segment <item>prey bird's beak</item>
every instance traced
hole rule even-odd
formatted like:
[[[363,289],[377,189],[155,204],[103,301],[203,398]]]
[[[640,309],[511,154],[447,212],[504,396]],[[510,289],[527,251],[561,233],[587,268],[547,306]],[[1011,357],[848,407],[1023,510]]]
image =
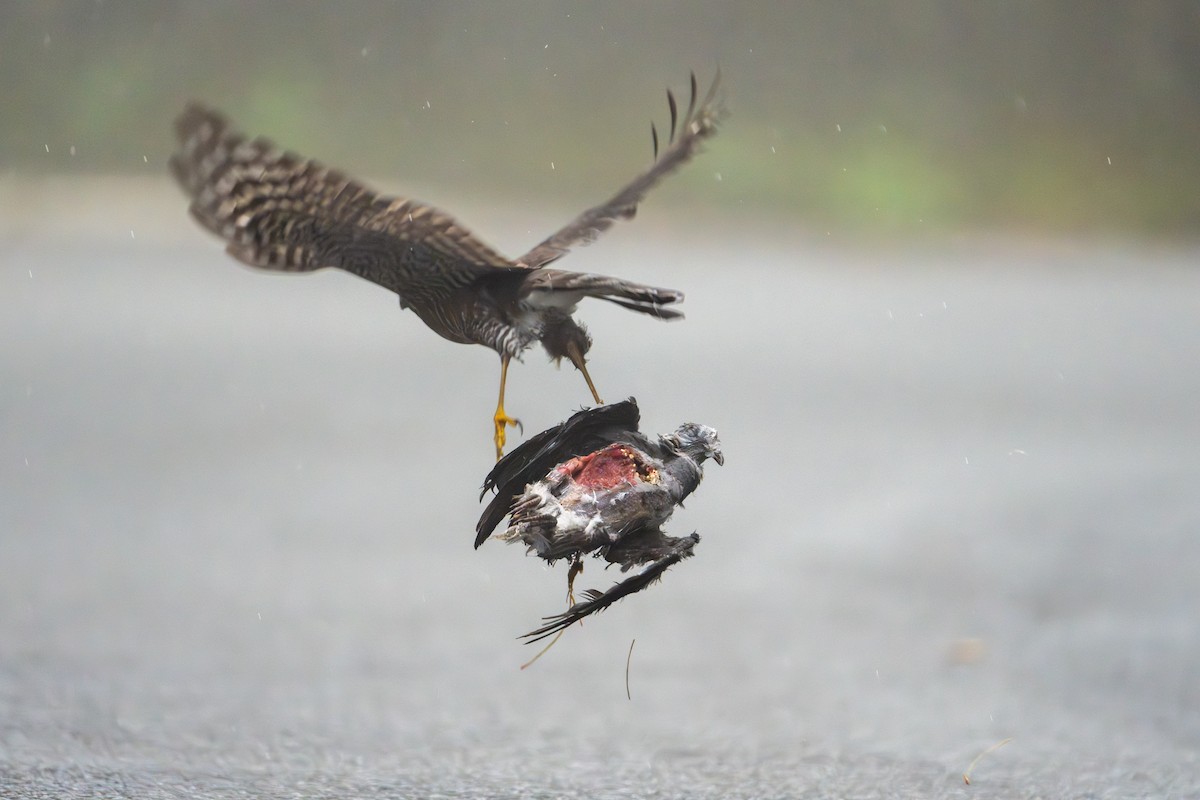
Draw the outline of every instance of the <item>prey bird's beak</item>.
[[[722,452],[718,450],[713,453],[713,460],[719,465],[723,466],[724,462],[724,457]]]

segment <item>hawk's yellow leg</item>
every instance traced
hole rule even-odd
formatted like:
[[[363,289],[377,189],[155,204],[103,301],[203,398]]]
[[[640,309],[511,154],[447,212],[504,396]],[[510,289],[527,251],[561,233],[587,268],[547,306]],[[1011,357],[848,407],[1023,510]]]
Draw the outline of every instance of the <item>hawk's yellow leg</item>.
[[[580,370],[597,405],[604,405],[587,370],[583,354],[580,350],[578,346],[572,342],[567,345],[568,357],[576,367]]]
[[[497,462],[503,455],[503,450],[506,440],[506,426],[522,426],[519,419],[509,417],[504,410],[504,399],[507,371],[510,359],[508,355],[502,357],[502,369],[501,374],[498,405],[494,417],[495,433],[494,438]]]

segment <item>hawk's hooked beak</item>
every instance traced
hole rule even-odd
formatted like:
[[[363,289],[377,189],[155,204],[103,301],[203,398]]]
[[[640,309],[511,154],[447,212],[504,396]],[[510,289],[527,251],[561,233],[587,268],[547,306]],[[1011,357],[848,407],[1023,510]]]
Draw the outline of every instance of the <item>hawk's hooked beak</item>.
[[[723,454],[719,449],[713,453],[712,457],[715,462],[719,465],[723,466],[724,462],[724,458]]]

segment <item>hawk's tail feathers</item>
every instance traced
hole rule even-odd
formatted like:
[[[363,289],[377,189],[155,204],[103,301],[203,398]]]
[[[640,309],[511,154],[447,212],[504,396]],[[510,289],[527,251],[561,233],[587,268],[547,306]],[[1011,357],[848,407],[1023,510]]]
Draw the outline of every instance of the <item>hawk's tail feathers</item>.
[[[666,308],[659,304],[651,303],[639,303],[616,298],[609,296],[598,296],[599,298],[631,310],[650,315],[665,320],[679,319],[684,317],[683,312],[674,309]]]
[[[607,301],[628,309],[666,320],[681,318],[685,315],[681,311],[666,307],[684,300],[683,292],[675,290],[649,286],[624,280],[586,274],[585,278],[594,279],[585,290],[586,295]]]
[[[531,292],[570,293],[604,300],[631,310],[657,317],[664,320],[681,318],[684,313],[668,307],[684,301],[684,293],[677,290],[650,286],[603,275],[544,269],[533,273],[527,283]]]

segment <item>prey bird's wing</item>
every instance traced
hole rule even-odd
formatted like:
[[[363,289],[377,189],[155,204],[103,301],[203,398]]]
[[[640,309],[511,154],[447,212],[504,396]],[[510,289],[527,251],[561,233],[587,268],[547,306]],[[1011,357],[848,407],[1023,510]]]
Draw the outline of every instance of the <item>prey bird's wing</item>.
[[[467,283],[482,272],[515,268],[513,263],[479,240],[451,216],[412,199],[381,197],[338,171],[277,148],[267,139],[248,139],[232,128],[222,114],[192,103],[181,115],[175,124],[179,147],[169,164],[176,179],[191,200],[190,212],[203,226],[226,240],[228,253],[250,266],[283,271],[308,271],[326,267],[342,268],[388,288],[409,300]]]
[[[572,605],[566,612],[544,618],[545,625],[522,636],[528,644],[555,634],[588,616],[604,610],[622,598],[647,588],[660,579],[667,569],[693,554],[694,546],[700,540],[696,534],[677,539],[667,537],[659,531],[646,531],[646,535],[656,535],[671,543],[667,554],[651,563],[636,574],[615,584],[606,591],[589,590],[584,593],[586,599]]]
[[[509,512],[515,498],[522,494],[526,485],[543,478],[557,465],[572,458],[590,453],[616,441],[637,434],[640,421],[640,413],[635,399],[631,397],[624,401],[582,410],[574,414],[567,420],[532,437],[499,460],[485,479],[480,498],[493,489],[496,493],[485,509],[477,525],[476,548],[482,545]]]
[[[667,144],[660,152],[657,128],[652,125],[655,161],[649,168],[637,176],[605,202],[586,211],[516,260],[518,264],[532,268],[540,268],[560,258],[577,244],[588,244],[619,220],[632,218],[648,191],[662,179],[688,161],[697,153],[702,141],[716,134],[718,125],[725,112],[718,98],[719,70],[711,87],[698,105],[697,86],[694,72],[691,77],[691,92],[688,106],[682,120],[678,120],[678,109],[674,95],[668,90],[671,126]]]

